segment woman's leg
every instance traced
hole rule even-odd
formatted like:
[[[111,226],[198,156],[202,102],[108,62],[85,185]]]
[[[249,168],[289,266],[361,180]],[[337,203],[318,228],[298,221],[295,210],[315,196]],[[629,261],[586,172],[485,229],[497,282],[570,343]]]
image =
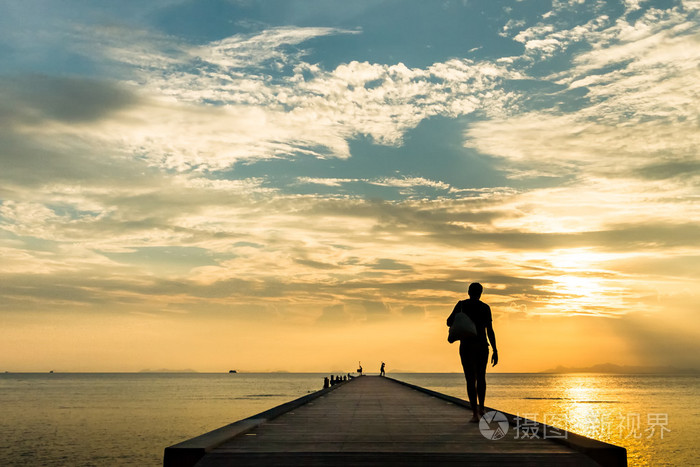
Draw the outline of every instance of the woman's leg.
[[[482,416],[484,412],[486,385],[486,380],[485,375],[488,362],[489,350],[487,346],[478,350],[475,364],[476,378],[476,388],[479,405],[479,412]]]
[[[477,395],[477,379],[476,354],[473,350],[463,343],[460,346],[460,356],[466,381],[466,386],[468,398],[473,412],[473,416],[472,421],[477,421],[479,417]]]

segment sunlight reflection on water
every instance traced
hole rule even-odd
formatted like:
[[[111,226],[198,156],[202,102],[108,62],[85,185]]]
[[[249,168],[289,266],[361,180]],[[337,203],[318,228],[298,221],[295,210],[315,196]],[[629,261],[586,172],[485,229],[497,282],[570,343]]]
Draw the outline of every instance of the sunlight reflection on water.
[[[692,375],[665,376],[655,375],[550,374],[489,374],[486,405],[502,411],[555,426],[578,434],[625,447],[628,452],[629,466],[698,465],[697,455],[694,449],[696,437],[700,432],[700,377]],[[451,395],[466,399],[463,375],[438,376],[401,374],[407,381]]]

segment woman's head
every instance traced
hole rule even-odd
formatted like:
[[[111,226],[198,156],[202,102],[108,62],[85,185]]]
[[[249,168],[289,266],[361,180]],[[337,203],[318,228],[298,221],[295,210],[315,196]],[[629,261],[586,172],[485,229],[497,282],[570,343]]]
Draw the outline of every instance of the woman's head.
[[[471,283],[468,289],[468,293],[470,297],[471,298],[475,299],[479,299],[481,296],[483,292],[483,286],[479,283]]]

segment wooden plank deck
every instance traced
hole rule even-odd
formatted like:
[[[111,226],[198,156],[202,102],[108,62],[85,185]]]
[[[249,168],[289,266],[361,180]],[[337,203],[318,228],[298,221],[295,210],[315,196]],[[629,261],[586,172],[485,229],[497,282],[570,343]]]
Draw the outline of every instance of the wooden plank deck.
[[[478,424],[467,422],[472,415],[464,401],[399,383],[389,378],[365,376],[306,397],[282,407],[166,449],[164,463],[166,467],[195,465],[199,467],[236,466],[273,466],[318,465],[328,466],[383,465],[411,466],[418,465],[469,465],[484,466],[507,465],[530,466],[595,466],[600,465],[574,445],[557,443],[549,439],[530,439],[516,438],[513,426],[501,440],[489,440],[482,435]],[[625,450],[602,442],[598,448]],[[621,459],[618,451],[614,465],[627,465]],[[582,438],[593,443],[599,442]]]

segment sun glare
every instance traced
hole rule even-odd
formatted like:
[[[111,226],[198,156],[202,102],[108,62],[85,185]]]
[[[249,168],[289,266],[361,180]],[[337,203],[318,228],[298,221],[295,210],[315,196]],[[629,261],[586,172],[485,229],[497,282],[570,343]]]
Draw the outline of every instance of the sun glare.
[[[537,288],[548,294],[542,307],[543,313],[600,314],[620,313],[624,311],[621,296],[621,290],[618,283],[619,279],[610,271],[603,267],[603,262],[615,259],[618,255],[598,253],[589,249],[582,249],[555,250],[543,258],[531,259],[547,267],[547,273],[539,277],[550,282]]]

